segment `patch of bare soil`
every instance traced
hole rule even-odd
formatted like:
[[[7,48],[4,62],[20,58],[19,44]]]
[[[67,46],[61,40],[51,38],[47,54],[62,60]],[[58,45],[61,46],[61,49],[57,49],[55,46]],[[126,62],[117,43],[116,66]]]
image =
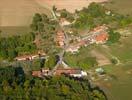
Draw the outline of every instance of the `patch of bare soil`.
[[[96,57],[99,67],[100,66],[111,64],[111,61],[104,55],[98,51],[96,50],[92,50],[91,53],[92,56],[95,57]]]

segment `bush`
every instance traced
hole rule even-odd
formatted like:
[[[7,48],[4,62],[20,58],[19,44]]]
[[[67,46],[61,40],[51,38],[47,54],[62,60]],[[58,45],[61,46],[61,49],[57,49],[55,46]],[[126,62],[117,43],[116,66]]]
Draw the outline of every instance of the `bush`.
[[[110,30],[109,33],[109,37],[108,42],[109,44],[118,42],[121,36],[120,34],[121,33],[115,32],[112,30]]]
[[[112,65],[113,64],[117,64],[118,63],[117,59],[113,58],[111,60]]]

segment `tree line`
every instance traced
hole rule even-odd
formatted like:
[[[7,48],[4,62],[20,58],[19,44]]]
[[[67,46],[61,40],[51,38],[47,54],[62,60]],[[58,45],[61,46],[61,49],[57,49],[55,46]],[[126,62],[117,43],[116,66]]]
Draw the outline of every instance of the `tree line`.
[[[35,38],[35,34],[31,32],[30,33],[23,35],[18,36],[4,37],[0,37],[0,58],[5,59],[13,60],[14,58],[20,54],[25,53],[30,53],[35,51],[36,49],[36,47],[34,43],[33,42]]]
[[[14,68],[10,66],[11,67],[1,68],[0,69],[0,76],[1,74],[0,83],[0,96],[2,100],[4,99],[7,100],[29,100],[107,100],[103,92],[101,91],[97,88],[91,88],[90,84],[88,80],[80,79],[75,79],[68,77],[64,76],[58,77],[48,77],[44,79],[36,78],[29,75],[28,76],[24,74],[23,69],[20,67]]]
[[[76,20],[75,25],[74,23],[73,27],[81,29],[88,28],[86,29],[91,29],[99,25],[106,24],[110,26],[108,27],[114,28],[125,27],[131,23],[132,23],[132,18],[131,16],[127,16],[119,14],[108,9],[100,4],[96,3],[91,3],[88,7],[84,7],[82,10],[78,11],[76,11],[76,13],[78,17]]]

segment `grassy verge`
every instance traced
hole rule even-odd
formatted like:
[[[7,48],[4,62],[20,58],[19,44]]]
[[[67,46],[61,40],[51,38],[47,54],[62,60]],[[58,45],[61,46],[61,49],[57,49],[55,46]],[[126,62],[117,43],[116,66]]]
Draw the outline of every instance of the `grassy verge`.
[[[31,29],[27,26],[7,26],[3,27],[0,27],[1,32],[2,31],[1,35],[5,37],[15,35],[20,35],[28,33],[30,30]]]

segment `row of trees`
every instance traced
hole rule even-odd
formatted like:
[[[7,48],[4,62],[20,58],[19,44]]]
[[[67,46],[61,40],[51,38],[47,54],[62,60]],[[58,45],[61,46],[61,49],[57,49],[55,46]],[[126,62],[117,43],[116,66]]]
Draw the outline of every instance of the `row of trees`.
[[[0,96],[2,100],[4,99],[7,100],[29,100],[106,100],[106,98],[103,93],[99,89],[95,88],[91,88],[89,83],[88,80],[85,80],[81,79],[81,82],[79,79],[77,80],[63,76],[59,77],[46,78],[46,79],[33,78],[32,76],[25,76],[22,69],[20,68],[16,68],[8,67],[6,68],[1,68],[0,71],[1,78],[0,81]]]
[[[80,29],[84,28],[88,28],[90,29],[98,25],[107,24],[109,24],[110,27],[115,28],[124,27],[130,24],[131,22],[132,24],[132,18],[129,16],[120,15],[120,14],[113,12],[110,10],[109,10],[100,4],[95,3],[91,3],[88,7],[89,8],[84,8],[80,11],[76,11],[76,13],[78,16],[78,17],[74,25],[72,25],[76,28],[80,28]]]
[[[78,16],[78,18],[77,18],[75,23],[74,26],[76,28],[89,28],[90,29],[94,27],[98,24],[102,24],[102,19],[101,18],[105,15],[105,11],[104,7],[100,5],[95,3],[91,3],[88,7],[89,8],[84,8],[80,11],[78,11],[76,12]]]

